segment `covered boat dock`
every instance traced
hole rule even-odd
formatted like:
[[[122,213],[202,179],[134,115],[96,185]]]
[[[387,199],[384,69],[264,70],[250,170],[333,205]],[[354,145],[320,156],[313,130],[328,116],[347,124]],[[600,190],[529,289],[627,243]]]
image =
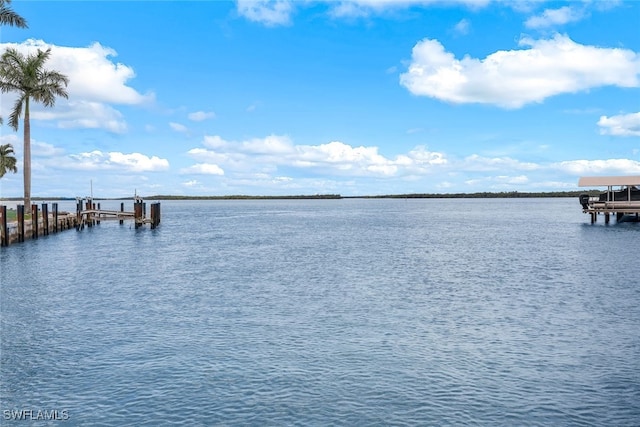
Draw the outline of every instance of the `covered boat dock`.
[[[607,187],[607,191],[602,193],[597,196],[591,196],[587,194],[580,195],[580,201],[584,213],[590,214],[592,223],[596,222],[598,214],[604,214],[605,218],[605,223],[609,223],[611,214],[615,214],[618,222],[625,220],[639,221],[640,209],[640,176],[596,176],[594,177],[580,177],[578,184],[579,187]]]

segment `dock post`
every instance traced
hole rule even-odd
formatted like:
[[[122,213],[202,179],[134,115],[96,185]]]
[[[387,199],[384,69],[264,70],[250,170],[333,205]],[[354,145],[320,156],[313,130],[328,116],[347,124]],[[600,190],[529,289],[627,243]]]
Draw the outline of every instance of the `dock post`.
[[[597,213],[593,212],[591,214],[591,224],[595,223],[596,221],[596,214]]]
[[[124,202],[121,202],[120,212],[124,212]],[[123,220],[121,216],[118,224],[123,225],[124,221]]]
[[[605,213],[605,224],[609,224],[610,222],[610,215],[607,211],[607,213]]]
[[[18,205],[17,207],[17,211],[18,233],[18,242],[24,242],[24,229],[25,231],[24,222],[24,205]]]
[[[620,222],[622,218],[624,215],[623,213],[619,212],[617,212],[616,215],[616,221],[619,222]]]
[[[136,201],[134,204],[134,217],[135,227],[136,229],[142,225],[143,223],[143,205],[142,201]]]
[[[44,203],[42,205],[43,233],[44,237],[49,235],[49,219],[48,214],[49,216],[48,208],[48,204]]]
[[[98,226],[100,223],[100,215],[98,212],[97,222]],[[102,210],[101,209],[100,203],[98,203],[97,206],[98,211]]]
[[[37,240],[38,236],[38,207],[36,204],[32,204],[31,208],[32,218],[32,238]]]
[[[93,214],[88,212],[87,211],[86,218],[86,222],[88,227],[92,227],[93,225]],[[91,198],[87,198],[86,203],[86,210],[89,211],[93,209],[93,205],[92,200]]]
[[[76,229],[77,231],[81,230],[82,220],[82,200],[78,198],[76,206]]]
[[[151,228],[154,229],[159,225],[160,221],[160,204],[159,202],[157,203],[152,203],[150,207],[151,209],[150,213],[151,217]]]
[[[52,203],[52,211],[54,224],[53,228],[53,232],[56,233],[59,231],[58,216],[58,203],[56,202],[57,203]]]
[[[0,246],[4,247],[9,245],[9,233],[7,227],[7,218],[6,214],[7,210],[5,205],[0,205],[0,228],[1,226],[0,235]]]

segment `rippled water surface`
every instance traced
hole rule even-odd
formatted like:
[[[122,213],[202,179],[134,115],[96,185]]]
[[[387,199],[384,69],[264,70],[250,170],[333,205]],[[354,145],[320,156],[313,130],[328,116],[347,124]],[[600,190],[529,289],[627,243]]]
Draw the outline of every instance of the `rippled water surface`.
[[[55,411],[67,421],[31,421],[38,425],[439,425],[640,425],[640,223],[591,224],[574,199],[347,200],[162,202],[162,224],[156,231],[108,223],[78,232],[74,230],[0,249],[1,309],[1,425],[29,425],[29,421],[15,421],[14,410]]]

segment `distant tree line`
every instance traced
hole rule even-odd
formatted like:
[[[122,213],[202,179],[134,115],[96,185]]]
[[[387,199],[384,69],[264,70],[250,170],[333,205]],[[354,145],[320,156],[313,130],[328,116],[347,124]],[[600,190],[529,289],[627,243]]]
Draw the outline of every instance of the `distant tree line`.
[[[250,200],[273,199],[340,199],[343,197],[338,194],[324,194],[320,195],[299,195],[277,196],[261,196],[239,195],[215,196],[187,196],[165,195],[156,195],[144,198],[147,200]]]
[[[387,198],[438,199],[471,198],[564,198],[577,197],[582,194],[588,194],[595,197],[603,192],[599,190],[593,189],[592,190],[576,191],[544,192],[519,192],[515,191],[507,192],[485,192],[463,193],[416,193],[406,194],[351,196],[342,196],[338,194],[300,195],[274,196],[262,195],[264,196],[240,195],[210,196],[166,195],[155,195],[143,198],[146,200],[281,200],[336,199],[383,199]],[[34,197],[34,200],[75,200],[75,198],[61,197]],[[131,196],[121,198],[96,198],[93,200],[130,200]],[[21,200],[21,198],[0,198],[0,200],[11,201]]]
[[[548,192],[520,192],[516,191],[504,192],[485,192],[463,193],[418,193],[389,195],[367,196],[358,196],[361,198],[546,198],[555,197],[559,198],[564,197],[577,197],[582,194],[589,194],[593,196],[600,194],[600,190],[585,190],[583,191],[570,191]]]

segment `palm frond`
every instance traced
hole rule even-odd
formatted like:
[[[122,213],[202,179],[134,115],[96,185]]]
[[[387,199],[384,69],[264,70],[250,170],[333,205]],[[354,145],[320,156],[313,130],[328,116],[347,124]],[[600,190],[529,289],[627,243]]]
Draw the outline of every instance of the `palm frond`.
[[[19,127],[19,121],[21,117],[22,113],[24,100],[24,95],[15,100],[14,106],[9,116],[9,126],[13,128],[16,132]]]
[[[5,25],[14,26],[20,28],[28,28],[26,20],[6,5],[10,3],[10,0],[2,0],[0,3],[0,25]]]

